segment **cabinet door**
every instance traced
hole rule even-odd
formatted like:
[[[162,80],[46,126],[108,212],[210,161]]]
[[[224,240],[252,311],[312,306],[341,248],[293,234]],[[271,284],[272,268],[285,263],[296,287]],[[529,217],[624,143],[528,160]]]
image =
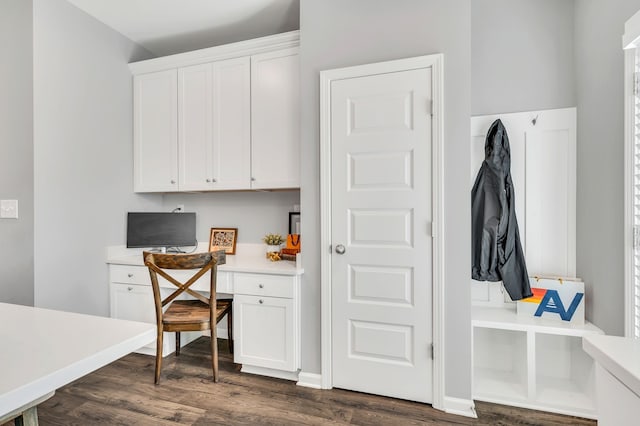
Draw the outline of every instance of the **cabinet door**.
[[[300,187],[299,166],[300,159],[299,152],[300,129],[299,124],[299,64],[297,47],[251,56],[251,82],[252,130],[251,134],[252,142],[252,189],[289,188]]]
[[[178,122],[179,136],[178,140],[179,152],[178,160],[179,180],[179,190],[184,191],[213,189],[212,174],[213,155],[212,132],[213,123],[212,108],[212,64],[203,64],[178,69]]]
[[[297,367],[294,350],[295,346],[293,320],[294,322],[294,308],[292,299],[241,295],[236,294],[233,301],[234,355],[234,362],[249,365],[286,371],[295,371]]]
[[[150,323],[156,323],[153,293],[151,286],[140,285],[112,284],[111,311],[111,317],[114,318]]]
[[[155,311],[155,307],[152,288],[150,285],[122,284],[115,282],[111,282],[110,317],[115,318],[156,324]],[[175,333],[164,333],[163,344],[163,357],[175,351]],[[180,346],[184,346],[201,336],[202,332],[183,332]],[[136,351],[150,355],[155,355],[156,349],[156,342],[154,338],[154,341]],[[161,288],[162,297],[167,297],[173,290],[170,288]],[[181,300],[187,297],[180,297]],[[116,278],[114,277],[112,273],[112,279]]]
[[[111,283],[111,318],[121,319],[156,324],[155,311],[155,307],[152,288],[146,285],[122,284]],[[155,351],[155,338],[154,341],[144,347]]]
[[[212,63],[213,75],[213,160],[212,174],[207,177],[212,180],[214,189],[222,190],[239,189],[250,189],[251,165],[251,147],[250,72],[250,61],[249,56],[222,61]]]
[[[178,190],[177,157],[177,70],[168,70],[159,72],[140,75],[134,77],[134,192],[151,192],[174,191]]]

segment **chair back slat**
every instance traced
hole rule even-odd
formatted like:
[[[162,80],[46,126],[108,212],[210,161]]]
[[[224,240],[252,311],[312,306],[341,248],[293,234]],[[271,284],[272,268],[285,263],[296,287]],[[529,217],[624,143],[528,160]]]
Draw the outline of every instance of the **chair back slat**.
[[[161,269],[195,269],[202,268],[210,262],[213,255],[211,252],[198,253],[192,254],[176,254],[154,253],[146,252],[145,261],[150,254],[153,258],[153,263]]]

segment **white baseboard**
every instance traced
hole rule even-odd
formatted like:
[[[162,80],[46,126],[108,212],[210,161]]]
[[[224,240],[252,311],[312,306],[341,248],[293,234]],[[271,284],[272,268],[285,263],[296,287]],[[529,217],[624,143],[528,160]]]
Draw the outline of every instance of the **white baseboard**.
[[[240,372],[267,376],[282,379],[294,381],[298,381],[298,372],[290,372],[272,369],[254,366],[247,365],[243,364]]]
[[[322,377],[320,374],[310,373],[303,372],[301,371],[298,376],[298,380],[297,385],[300,386],[318,389],[322,389]]]
[[[443,409],[446,413],[458,415],[473,418],[477,418],[474,401],[472,400],[463,399],[450,397],[445,396],[443,402]]]

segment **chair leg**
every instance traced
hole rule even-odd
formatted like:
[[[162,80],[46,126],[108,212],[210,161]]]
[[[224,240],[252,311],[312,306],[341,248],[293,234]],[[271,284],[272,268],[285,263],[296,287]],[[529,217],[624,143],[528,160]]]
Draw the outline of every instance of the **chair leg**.
[[[159,382],[160,374],[162,363],[163,336],[163,331],[158,330],[157,337],[156,358],[155,363],[155,384],[157,385]]]
[[[217,332],[215,324],[211,329],[211,340],[212,362],[213,376],[214,382],[218,383],[218,353],[217,336]]]
[[[175,355],[178,356],[180,355],[180,349],[181,345],[180,340],[180,333],[178,330],[176,333],[175,331],[176,342],[176,346]]]
[[[229,351],[232,355],[233,353],[233,341],[234,343],[233,336],[233,323],[232,308],[230,308],[227,315],[228,335],[228,343]]]

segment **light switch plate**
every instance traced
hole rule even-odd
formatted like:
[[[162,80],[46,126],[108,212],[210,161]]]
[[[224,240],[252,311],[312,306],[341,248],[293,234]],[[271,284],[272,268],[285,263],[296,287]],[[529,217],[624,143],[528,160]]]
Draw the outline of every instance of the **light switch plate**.
[[[0,200],[0,218],[9,218],[18,219],[18,200]]]

